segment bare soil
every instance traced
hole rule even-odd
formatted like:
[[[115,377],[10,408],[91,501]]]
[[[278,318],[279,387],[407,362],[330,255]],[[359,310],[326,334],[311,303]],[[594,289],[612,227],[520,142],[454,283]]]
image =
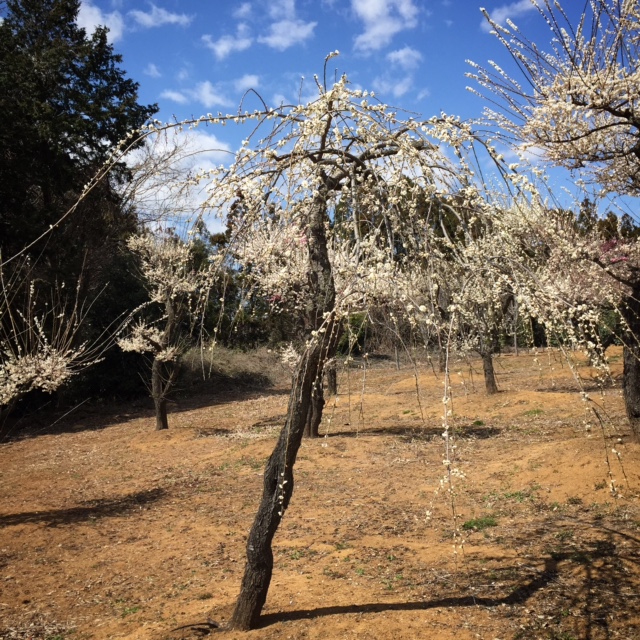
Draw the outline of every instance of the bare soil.
[[[210,634],[221,639],[415,639],[559,640],[640,639],[640,445],[631,442],[620,393],[620,352],[611,352],[614,384],[599,390],[595,373],[581,360],[577,370],[592,400],[584,401],[569,367],[559,352],[496,357],[500,394],[486,397],[479,362],[456,362],[452,374],[457,476],[452,494],[443,479],[442,375],[420,366],[417,386],[413,367],[377,366],[341,374],[339,395],[327,403],[321,439],[304,441],[297,464],[294,497],[275,540],[275,570],[261,628],[247,633],[225,631],[244,568],[244,544],[262,489],[262,470],[284,420],[288,393],[282,387],[262,393],[233,393],[174,406],[168,432],[154,432],[152,414],[121,410],[120,415],[96,415],[0,446],[0,638],[67,640],[119,638],[158,640],[197,638]]]

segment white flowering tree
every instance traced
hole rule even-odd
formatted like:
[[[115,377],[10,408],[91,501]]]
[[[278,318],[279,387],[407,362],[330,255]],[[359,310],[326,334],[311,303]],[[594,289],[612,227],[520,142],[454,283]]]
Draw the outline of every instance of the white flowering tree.
[[[22,261],[7,279],[0,270],[0,431],[17,402],[25,395],[34,390],[40,390],[51,394],[84,369],[99,361],[104,353],[113,343],[112,333],[106,333],[89,342],[82,340],[83,325],[91,305],[80,301],[76,290],[71,300],[67,299],[62,288],[57,288],[46,302],[40,299],[38,290],[27,261]]]
[[[151,321],[141,318],[127,329],[126,334],[119,338],[118,343],[123,350],[150,354],[152,358],[151,373],[151,394],[154,402],[157,430],[168,429],[167,397],[177,377],[180,357],[189,345],[189,330],[185,331],[184,322],[191,329],[206,301],[215,268],[214,261],[202,266],[195,263],[192,244],[183,241],[174,235],[165,232],[154,235],[150,233],[130,237],[128,247],[139,257],[142,275],[149,294],[149,304],[159,306],[160,318]]]
[[[485,115],[501,130],[503,137],[522,153],[535,152],[551,163],[579,172],[581,176],[601,189],[601,193],[640,196],[640,4],[634,0],[589,0],[577,23],[573,24],[559,3],[542,0],[534,3],[550,30],[550,50],[544,51],[531,41],[510,21],[505,27],[496,23],[484,12],[496,35],[517,63],[520,75],[513,78],[495,64],[486,70],[473,63],[474,71],[470,75],[500,109],[488,108]],[[584,267],[586,257],[598,275],[591,286],[606,284],[607,295],[617,290],[618,296],[614,302],[624,324],[624,396],[628,416],[636,435],[640,436],[640,264],[637,260],[637,240],[619,237],[612,246],[610,240],[593,233],[579,242],[580,251],[566,243],[564,258],[575,261],[574,268]]]
[[[272,540],[290,500],[294,485],[293,468],[306,425],[317,430],[323,410],[322,379],[324,369],[335,355],[341,320],[353,311],[387,303],[407,307],[420,261],[432,259],[432,243],[423,209],[455,196],[461,208],[489,216],[494,210],[466,158],[475,141],[471,129],[454,118],[443,116],[423,122],[401,116],[396,110],[378,102],[372,94],[351,88],[345,76],[330,86],[316,78],[318,97],[310,103],[226,117],[204,117],[207,124],[254,121],[252,135],[244,141],[232,165],[209,173],[209,207],[228,218],[230,245],[244,271],[267,298],[304,318],[307,338],[294,373],[286,422],[265,470],[262,498],[247,543],[247,561],[240,594],[229,626],[235,629],[255,628],[267,595],[273,567]]]

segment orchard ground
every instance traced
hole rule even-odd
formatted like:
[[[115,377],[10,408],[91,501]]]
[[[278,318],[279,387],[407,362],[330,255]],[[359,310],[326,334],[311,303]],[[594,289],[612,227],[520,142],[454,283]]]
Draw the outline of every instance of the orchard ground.
[[[231,614],[243,571],[245,542],[262,490],[262,470],[284,420],[288,395],[285,384],[263,391],[226,392],[179,402],[170,414],[170,431],[155,432],[153,414],[125,408],[107,418],[95,414],[0,445],[0,638],[45,638],[49,640],[198,638],[208,632],[222,639],[415,639],[635,639],[640,637],[640,445],[631,442],[620,392],[621,350],[609,351],[614,383],[601,392],[583,358],[577,370],[595,404],[585,406],[568,365],[558,351],[495,357],[500,394],[486,397],[479,362],[458,361],[451,368],[457,467],[466,477],[455,478],[454,519],[450,494],[439,484],[443,477],[442,376],[426,365],[419,366],[417,389],[413,367],[385,363],[340,374],[338,398],[328,400],[319,439],[304,441],[296,468],[294,497],[275,540],[275,570],[260,629],[245,633],[211,629],[210,619],[223,626]],[[619,491],[616,498],[609,489],[612,477]]]

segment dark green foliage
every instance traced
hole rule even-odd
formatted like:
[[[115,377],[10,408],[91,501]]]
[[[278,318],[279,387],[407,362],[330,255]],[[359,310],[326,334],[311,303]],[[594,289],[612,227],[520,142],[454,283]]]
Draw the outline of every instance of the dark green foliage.
[[[138,127],[156,111],[155,107],[137,105],[137,84],[126,78],[119,66],[121,59],[108,43],[106,29],[98,29],[90,38],[75,23],[79,0],[8,0],[5,19],[0,26],[0,107],[3,117],[0,128],[0,234],[3,259],[13,256],[55,223],[77,199],[82,189],[105,159],[108,149],[124,137],[129,130]],[[112,182],[126,178],[122,167],[84,203],[52,238],[35,246],[31,253],[49,263],[45,268],[53,271],[53,276],[76,275],[83,250],[94,249],[121,231],[129,232],[136,224],[132,211],[123,211]]]
[[[349,315],[341,334],[337,352],[341,355],[362,355],[366,350],[366,345],[369,334],[369,325],[367,313],[357,312]]]

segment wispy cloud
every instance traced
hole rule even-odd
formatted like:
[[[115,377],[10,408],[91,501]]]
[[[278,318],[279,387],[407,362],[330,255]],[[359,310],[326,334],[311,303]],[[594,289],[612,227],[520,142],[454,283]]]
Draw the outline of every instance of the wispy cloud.
[[[364,32],[356,37],[354,45],[356,50],[367,52],[373,50],[377,50],[388,45],[396,34],[406,29],[414,28],[417,24],[417,19],[419,11],[413,0],[351,0],[351,6],[354,13],[364,24]]]
[[[408,46],[403,48],[389,53],[386,57],[389,62],[395,65],[397,65],[407,70],[417,68],[422,60],[422,54],[418,51]]]
[[[305,22],[297,17],[296,12],[295,0],[270,0],[268,8],[268,16],[273,22],[269,25],[266,33],[258,38],[259,42],[277,50],[282,51],[311,37],[318,22]]]
[[[199,82],[193,89],[185,89],[178,91],[168,89],[163,91],[160,95],[160,97],[183,105],[192,102],[198,102],[204,107],[208,109],[219,106],[230,106],[232,103],[219,88],[209,81]]]
[[[420,64],[423,58],[422,54],[417,50],[407,46],[400,49],[390,52],[385,56],[390,66],[384,74],[374,79],[373,86],[378,92],[398,98],[402,97],[410,91],[414,90],[414,81],[413,72]]]
[[[295,0],[270,0],[268,12],[270,17],[275,20],[280,20],[290,18],[295,16]]]
[[[155,78],[158,78],[162,76],[161,72],[160,71],[156,65],[150,62],[144,70],[145,75]]]
[[[77,20],[78,26],[85,29],[89,35],[93,33],[98,26],[106,26],[109,30],[108,39],[111,43],[116,42],[122,38],[124,31],[124,20],[120,12],[116,11],[109,13],[105,13],[98,7],[88,0],[84,0],[80,5]]]
[[[295,0],[270,0],[267,6],[266,17],[260,22],[264,25],[262,35],[258,36],[257,41],[279,51],[283,51],[298,43],[303,42],[312,36],[318,22],[307,22],[297,17],[296,12]],[[225,34],[216,40],[209,34],[202,36],[202,41],[206,47],[212,51],[219,61],[235,52],[243,51],[251,47],[255,40],[251,35],[250,30],[245,20],[252,20],[255,25],[254,7],[250,2],[244,2],[231,14],[239,21],[235,35]]]
[[[186,104],[189,102],[189,98],[184,94],[180,92],[172,90],[163,90],[159,97],[181,104]]]
[[[243,2],[233,13],[233,17],[237,19],[242,20],[246,19],[250,16],[252,12],[252,8],[251,3],[247,2]]]
[[[222,60],[232,53],[245,50],[251,46],[253,40],[249,35],[248,27],[243,22],[238,25],[236,36],[226,35],[214,41],[211,35],[202,35],[202,41],[206,47],[212,51],[218,60]]]
[[[513,20],[519,16],[537,10],[530,0],[519,0],[510,4],[501,6],[488,13],[490,14],[491,19],[499,25],[504,25],[508,19]],[[488,33],[493,29],[486,19],[481,22],[481,29]]]
[[[211,108],[217,106],[228,106],[233,103],[223,95],[209,80],[198,84],[194,90],[190,91],[190,95],[203,105],[206,108]]]
[[[140,26],[146,28],[151,28],[158,27],[169,24],[183,26],[188,26],[192,21],[194,17],[184,14],[173,13],[166,10],[151,3],[151,10],[148,12],[137,10],[128,11],[128,15]]]
[[[245,91],[249,89],[257,89],[259,86],[259,79],[258,75],[252,74],[245,74],[234,82],[234,86],[237,92],[241,92]]]
[[[381,94],[381,98],[384,102],[385,96],[391,95],[395,98],[400,98],[410,91],[414,85],[413,77],[409,75],[402,78],[392,78],[388,76],[375,78],[373,82],[373,87]]]
[[[311,37],[318,22],[307,22],[297,19],[286,19],[275,22],[271,24],[267,35],[259,37],[258,41],[272,48],[282,51]]]

